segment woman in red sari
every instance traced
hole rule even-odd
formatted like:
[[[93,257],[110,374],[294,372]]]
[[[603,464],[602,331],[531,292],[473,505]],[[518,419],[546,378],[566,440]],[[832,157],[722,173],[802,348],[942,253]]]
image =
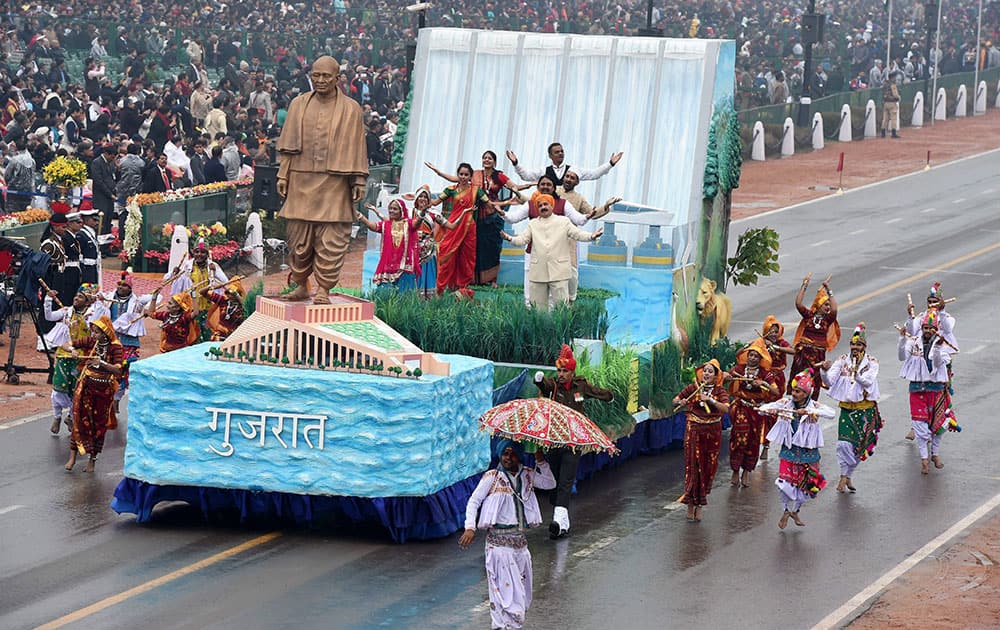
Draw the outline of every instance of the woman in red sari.
[[[105,315],[90,324],[91,336],[74,342],[74,347],[87,355],[74,392],[73,405],[73,425],[69,459],[65,465],[67,471],[73,470],[78,453],[91,455],[84,472],[93,472],[98,455],[102,450],[107,430],[117,428],[115,405],[115,396],[125,364],[123,346],[118,340],[109,316]]]
[[[455,224],[455,228],[448,231],[439,243],[438,254],[438,274],[437,291],[440,296],[446,291],[456,291],[470,298],[472,293],[466,287],[473,282],[476,263],[477,238],[476,223],[476,211],[490,203],[485,191],[471,184],[473,172],[471,165],[462,162],[457,169],[458,184],[446,188],[430,205],[443,204],[448,222]]]
[[[802,318],[793,341],[794,355],[791,367],[791,374],[795,375],[808,370],[817,386],[812,390],[812,400],[818,400],[820,387],[820,383],[818,366],[824,362],[828,351],[832,351],[839,342],[841,334],[837,318],[837,306],[827,282],[823,282],[809,309],[804,306],[803,300],[811,277],[805,276],[796,297],[795,306]],[[791,386],[789,382],[787,394],[791,394]]]
[[[474,285],[496,285],[500,262],[500,255],[503,243],[501,236],[504,221],[501,213],[497,212],[493,205],[482,207],[477,218],[477,246]],[[517,198],[519,203],[523,203],[519,191],[521,187],[513,184],[503,172],[496,169],[497,157],[493,151],[487,149],[482,156],[482,170],[474,170],[471,181],[472,185],[482,189],[492,202],[501,202],[501,192],[506,188]],[[424,164],[441,177],[452,182],[459,182],[456,177],[443,172],[429,162]]]
[[[674,406],[686,409],[687,420],[684,443],[685,455],[685,492],[679,501],[688,505],[687,520],[692,521],[701,521],[701,507],[707,504],[707,497],[710,492],[718,466],[722,429],[721,417],[729,411],[729,395],[722,385],[723,375],[721,367],[715,358],[696,369],[696,382],[684,388],[673,400]]]

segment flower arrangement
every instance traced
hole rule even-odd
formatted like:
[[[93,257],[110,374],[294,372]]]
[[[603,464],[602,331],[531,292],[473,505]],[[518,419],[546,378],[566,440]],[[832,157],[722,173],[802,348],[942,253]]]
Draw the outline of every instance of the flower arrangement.
[[[185,228],[189,242],[195,242],[199,239],[204,239],[209,248],[210,255],[213,260],[221,262],[230,260],[240,254],[242,249],[237,242],[228,238],[227,234],[228,230],[220,221],[213,224],[193,224],[189,226],[178,226],[172,223],[167,223],[160,226],[154,226],[152,232],[153,236],[143,256],[148,259],[161,263],[165,263],[169,261],[171,241],[175,231],[179,227]]]
[[[49,211],[42,208],[29,207],[25,210],[8,214],[4,214],[0,215],[0,230],[5,230],[25,225],[48,221],[52,215]]]
[[[78,187],[84,185],[88,177],[86,164],[77,158],[65,156],[58,156],[54,160],[44,167],[42,174],[45,181],[51,185],[71,187]]]

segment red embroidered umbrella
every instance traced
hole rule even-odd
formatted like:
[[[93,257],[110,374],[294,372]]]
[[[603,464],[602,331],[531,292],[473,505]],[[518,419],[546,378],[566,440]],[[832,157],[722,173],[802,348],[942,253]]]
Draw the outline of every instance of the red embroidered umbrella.
[[[568,447],[577,452],[607,452],[612,455],[617,455],[619,450],[597,425],[585,416],[564,405],[547,398],[516,399],[492,408],[479,419],[481,430],[520,442],[528,442],[547,447]]]

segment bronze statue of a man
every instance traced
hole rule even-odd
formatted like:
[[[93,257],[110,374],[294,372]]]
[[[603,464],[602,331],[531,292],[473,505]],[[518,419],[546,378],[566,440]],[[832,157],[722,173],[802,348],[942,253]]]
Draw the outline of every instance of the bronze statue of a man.
[[[289,248],[290,278],[297,286],[285,299],[302,300],[309,298],[308,277],[314,274],[318,290],[313,303],[329,304],[328,292],[339,282],[342,264],[349,245],[355,205],[365,196],[368,163],[362,112],[358,103],[338,91],[339,63],[328,55],[316,59],[311,69],[312,91],[300,95],[291,101],[277,147],[281,160],[277,181],[277,190],[285,199],[280,215],[287,220],[287,241]]]

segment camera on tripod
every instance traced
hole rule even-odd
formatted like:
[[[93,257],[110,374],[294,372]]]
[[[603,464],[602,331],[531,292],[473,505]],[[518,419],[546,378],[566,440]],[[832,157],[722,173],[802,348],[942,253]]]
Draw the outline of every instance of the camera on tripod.
[[[20,240],[7,237],[0,237],[0,334],[7,331],[10,341],[7,361],[2,368],[8,383],[15,384],[19,383],[19,374],[27,372],[48,373],[48,382],[52,381],[53,359],[43,341],[43,348],[48,359],[49,368],[35,368],[15,364],[15,353],[17,341],[20,336],[22,318],[26,312],[33,322],[36,333],[44,340],[44,336],[39,325],[38,308],[40,285],[38,281],[48,267],[50,258],[47,254],[35,252],[32,248]]]

